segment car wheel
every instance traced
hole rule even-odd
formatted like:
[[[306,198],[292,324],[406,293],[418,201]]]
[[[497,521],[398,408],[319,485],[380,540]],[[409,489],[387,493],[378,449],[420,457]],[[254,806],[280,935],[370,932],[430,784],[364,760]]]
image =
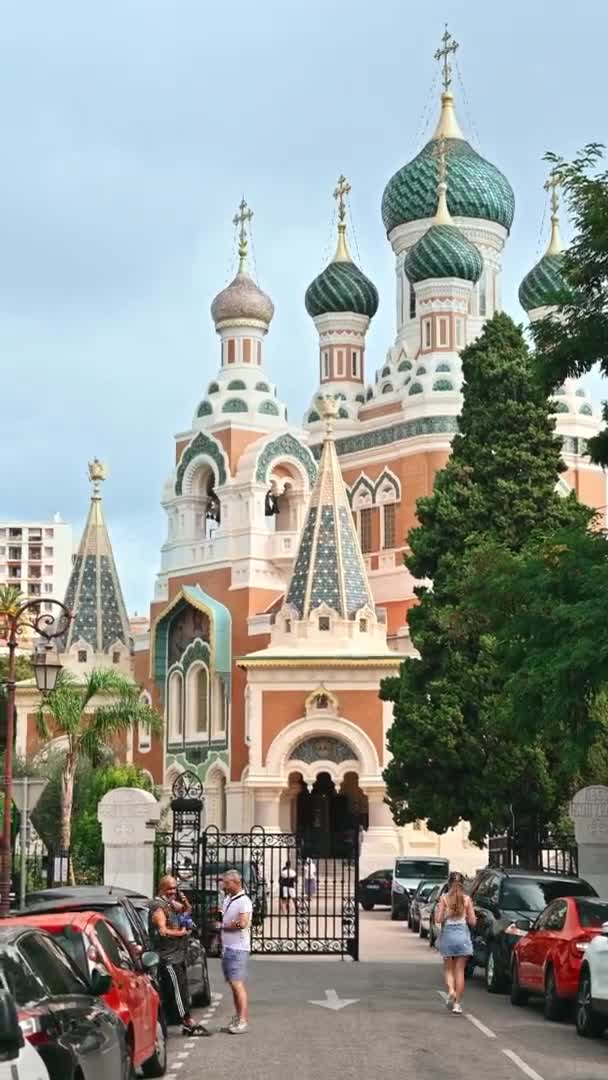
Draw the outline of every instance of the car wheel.
[[[421,922],[419,922],[419,937],[424,940],[428,937],[428,932]]]
[[[588,969],[581,972],[576,1002],[575,1018],[577,1033],[583,1037],[600,1037],[607,1027],[607,1019],[595,1012],[592,1007],[592,992],[591,977]]]
[[[198,1007],[208,1007],[211,1003],[211,993],[206,954],[202,956],[202,988],[192,995],[192,1004]]]
[[[544,1011],[544,1015],[547,1020],[556,1021],[563,1019],[566,1007],[566,1002],[558,996],[553,968],[549,968],[546,975],[545,984]]]
[[[160,1016],[158,1015],[156,1027],[155,1048],[153,1055],[142,1064],[142,1072],[144,1077],[152,1078],[164,1076],[167,1070],[167,1041],[166,1032]]]
[[[494,994],[503,993],[505,988],[505,982],[500,954],[497,945],[493,943],[490,947],[487,958],[485,972],[485,982],[487,991]]]
[[[361,906],[364,911],[369,912],[373,910],[374,906],[374,904],[366,901],[367,902],[361,902]]]
[[[521,987],[519,981],[519,975],[517,962],[514,958],[512,965],[511,989],[510,994],[511,1003],[515,1006],[523,1006],[527,1004],[529,995],[528,992]]]

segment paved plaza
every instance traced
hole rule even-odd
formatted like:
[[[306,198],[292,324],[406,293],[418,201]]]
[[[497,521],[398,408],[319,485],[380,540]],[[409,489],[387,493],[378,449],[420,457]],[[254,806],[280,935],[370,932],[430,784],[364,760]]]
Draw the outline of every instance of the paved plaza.
[[[463,1017],[451,1016],[444,1007],[440,963],[436,951],[409,932],[403,922],[391,922],[387,911],[375,911],[361,916],[362,962],[253,958],[251,965],[251,1026],[248,1034],[236,1038],[218,1032],[231,1016],[231,1001],[222,982],[217,960],[211,968],[215,999],[207,1022],[217,1033],[212,1039],[192,1040],[171,1039],[169,1080],[196,1080],[205,1075],[233,1075],[243,1071],[249,1080],[283,1080],[287,1077],[357,1080],[388,1076],[411,1077],[420,1080],[454,1080],[489,1077],[504,1080],[605,1080],[608,1070],[608,1039],[589,1041],[578,1039],[571,1021],[551,1025],[543,1019],[540,1001],[524,1009],[513,1008],[507,996],[489,996],[478,974],[468,984]]]

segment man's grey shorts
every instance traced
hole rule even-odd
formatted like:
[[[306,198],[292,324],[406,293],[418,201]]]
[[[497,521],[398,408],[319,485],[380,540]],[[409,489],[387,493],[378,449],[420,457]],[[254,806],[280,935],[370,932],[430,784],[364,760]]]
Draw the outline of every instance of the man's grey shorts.
[[[222,971],[227,982],[235,982],[246,981],[247,977],[248,967],[249,952],[245,950],[230,948],[224,948],[222,958]]]

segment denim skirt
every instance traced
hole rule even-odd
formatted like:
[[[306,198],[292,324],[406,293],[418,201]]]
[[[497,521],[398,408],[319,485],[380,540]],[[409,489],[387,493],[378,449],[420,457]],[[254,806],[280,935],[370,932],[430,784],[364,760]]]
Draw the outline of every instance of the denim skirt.
[[[438,948],[441,956],[445,958],[452,957],[467,957],[473,954],[472,942],[469,928],[466,923],[458,922],[446,922],[443,926],[439,937]]]

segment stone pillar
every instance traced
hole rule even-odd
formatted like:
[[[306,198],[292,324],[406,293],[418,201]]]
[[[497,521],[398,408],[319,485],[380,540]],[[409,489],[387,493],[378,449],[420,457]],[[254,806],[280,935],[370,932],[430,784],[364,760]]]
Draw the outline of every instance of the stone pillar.
[[[400,846],[398,830],[394,823],[390,809],[384,802],[385,788],[367,790],[369,818],[369,828],[363,833],[360,854],[360,879],[378,869],[391,868],[394,860],[400,853]]]
[[[280,800],[281,788],[271,788],[269,789],[256,789],[255,794],[255,801],[254,824],[262,827],[269,832],[280,832]]]
[[[102,839],[104,846],[104,884],[133,890],[152,897],[154,888],[154,847],[155,833],[161,814],[161,807],[151,792],[135,788],[117,788],[107,793],[100,801],[97,812],[98,819],[102,826]]]
[[[244,784],[240,783],[228,783],[226,787],[226,832],[241,832],[250,830],[252,822],[247,820],[246,805],[246,790]]]
[[[578,846],[578,865],[579,875],[593,885],[600,897],[608,896],[608,787],[601,785],[594,785],[579,790],[572,799],[570,806],[570,815],[574,824],[576,841]]]

